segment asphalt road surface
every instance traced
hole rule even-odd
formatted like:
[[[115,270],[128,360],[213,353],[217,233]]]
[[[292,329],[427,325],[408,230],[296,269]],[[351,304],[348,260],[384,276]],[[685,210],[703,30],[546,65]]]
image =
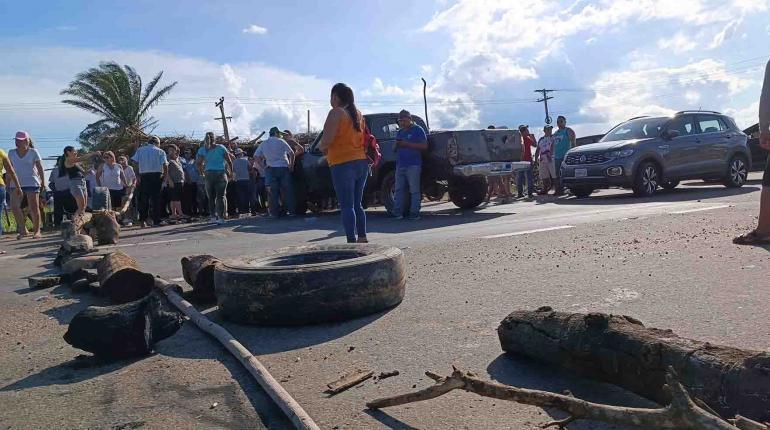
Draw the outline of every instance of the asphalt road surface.
[[[449,373],[453,364],[505,384],[556,391],[571,390],[575,395],[595,401],[632,405],[651,405],[619,388],[576,377],[555,369],[502,354],[496,334],[497,325],[511,311],[548,305],[558,310],[580,312],[597,311],[635,316],[649,326],[674,329],[680,335],[732,346],[768,350],[770,335],[766,317],[770,296],[765,273],[770,264],[770,255],[764,247],[737,247],[730,240],[755,225],[760,186],[755,175],[744,188],[727,189],[719,185],[692,182],[649,199],[640,199],[623,190],[604,190],[587,199],[549,197],[506,204],[492,203],[473,211],[462,211],[447,203],[426,203],[421,221],[388,219],[380,207],[369,210],[369,241],[402,247],[408,263],[407,296],[402,304],[386,312],[344,323],[296,328],[270,328],[238,325],[219,321],[215,307],[207,311],[209,317],[220,322],[256,356],[324,429],[447,429],[532,429],[561,416],[558,412],[489,399],[457,392],[426,402],[367,413],[366,400],[416,390],[432,383],[423,372]],[[51,235],[39,241],[1,241],[0,271],[0,428],[288,428],[288,423],[241,366],[217,344],[188,323],[178,333],[156,345],[156,354],[140,360],[102,364],[83,358],[61,338],[72,315],[89,305],[103,303],[89,294],[74,294],[66,287],[29,291],[24,277],[49,272],[59,238]],[[192,224],[126,232],[117,247],[136,258],[143,269],[172,279],[181,278],[180,257],[204,252],[225,259],[298,244],[343,242],[338,213],[274,221],[255,217],[220,225]],[[325,384],[356,368],[401,372],[397,377],[365,383],[333,397],[324,394]],[[616,428],[592,421],[569,425],[572,430]]]

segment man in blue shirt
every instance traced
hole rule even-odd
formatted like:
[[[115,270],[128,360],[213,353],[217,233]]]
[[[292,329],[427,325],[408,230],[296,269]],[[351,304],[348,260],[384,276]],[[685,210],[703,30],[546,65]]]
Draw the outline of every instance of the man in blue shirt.
[[[428,149],[427,137],[424,129],[413,122],[410,112],[403,110],[399,113],[398,120],[400,129],[397,134],[396,141],[396,149],[397,153],[395,187],[394,206],[393,215],[398,219],[403,219],[405,215],[403,207],[407,189],[409,198],[409,206],[408,219],[413,220],[419,219],[419,213],[421,205],[421,194],[420,181],[422,161],[422,152]]]
[[[557,119],[557,130],[554,134],[555,141],[554,146],[554,163],[556,175],[555,196],[559,196],[563,195],[563,185],[561,173],[561,166],[568,151],[576,146],[576,134],[572,129],[566,126],[566,118],[560,115]]]
[[[139,147],[131,159],[136,164],[138,173],[137,180],[137,186],[139,205],[139,215],[141,223],[145,227],[149,226],[148,218],[150,217],[150,205],[152,208],[152,218],[155,226],[160,225],[162,214],[162,208],[161,193],[162,185],[168,170],[168,162],[165,152],[159,148],[160,140],[157,136],[151,136],[146,144]]]

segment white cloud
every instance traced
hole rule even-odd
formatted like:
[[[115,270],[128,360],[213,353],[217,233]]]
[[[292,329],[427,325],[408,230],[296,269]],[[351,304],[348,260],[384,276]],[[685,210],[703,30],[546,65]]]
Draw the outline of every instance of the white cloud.
[[[743,17],[733,20],[727,23],[720,32],[715,35],[710,46],[708,46],[712,49],[720,47],[726,41],[734,37],[739,29],[743,21]]]
[[[660,38],[657,43],[657,47],[673,54],[690,51],[696,48],[697,44],[682,32],[678,32],[672,38]]]
[[[745,107],[736,109],[731,107],[726,108],[723,112],[734,119],[739,128],[744,129],[758,123],[759,100],[757,100]]]
[[[380,77],[376,77],[373,82],[372,87],[370,94],[378,96],[401,96],[405,94],[404,90],[399,87],[395,85],[385,85]]]
[[[264,27],[262,27],[255,24],[253,24],[241,30],[243,33],[250,34],[263,35],[267,33],[269,31]]]
[[[238,75],[232,67],[228,64],[224,64],[221,68],[226,85],[226,87],[229,93],[235,95],[239,94],[244,84],[245,80],[242,76]]]

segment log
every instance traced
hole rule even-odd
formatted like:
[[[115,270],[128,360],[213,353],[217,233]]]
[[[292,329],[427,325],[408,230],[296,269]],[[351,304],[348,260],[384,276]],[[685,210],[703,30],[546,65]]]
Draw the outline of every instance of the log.
[[[91,306],[80,312],[71,320],[63,339],[72,346],[92,353],[99,358],[110,360],[144,356],[152,352],[155,343],[172,335],[180,328],[184,320],[183,315],[172,306],[161,292],[153,292],[138,300],[124,304],[104,307]]]
[[[93,240],[90,236],[82,234],[76,234],[63,242],[62,247],[64,251],[70,254],[81,252],[88,252],[93,250]]]
[[[731,417],[737,414],[761,422],[770,421],[770,353],[737,349],[679,337],[671,331],[645,327],[641,322],[630,317],[601,314],[572,314],[552,311],[548,306],[534,311],[515,311],[501,322],[498,333],[503,350],[569,369],[582,375],[618,385],[661,404],[667,404],[671,395],[664,389],[667,368],[672,367],[679,376],[679,380],[690,393],[722,417]]]
[[[199,328],[219,341],[232,355],[236,357],[255,379],[258,383],[291,421],[295,428],[299,430],[320,430],[320,428],[307,413],[275,379],[258,359],[254,356],[224,328],[212,322],[199,312],[188,302],[180,297],[181,288],[161,278],[156,278],[155,287],[164,293],[170,302],[186,315]]]
[[[216,300],[214,285],[214,273],[216,265],[221,261],[210,255],[195,255],[181,258],[181,264],[184,278],[187,283],[192,286],[195,299],[203,301],[212,301]]]
[[[89,222],[84,225],[84,229],[88,230],[90,235],[101,245],[115,244],[118,242],[120,231],[120,226],[116,219],[114,211],[108,210],[102,210],[100,211],[94,211]]]
[[[28,282],[29,288],[40,289],[53,287],[59,285],[61,282],[61,277],[57,276],[47,276],[43,277],[29,277]]]
[[[118,251],[104,256],[97,266],[98,281],[101,287],[101,291],[115,303],[124,303],[136,300],[149,294],[153,287],[154,283],[154,277],[150,274],[140,271],[137,262],[125,253]]]

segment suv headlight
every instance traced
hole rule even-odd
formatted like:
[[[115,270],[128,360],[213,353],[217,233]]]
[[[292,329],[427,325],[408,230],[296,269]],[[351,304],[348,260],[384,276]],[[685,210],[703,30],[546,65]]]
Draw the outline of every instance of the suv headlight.
[[[627,157],[633,154],[634,150],[632,149],[622,149],[618,150],[615,150],[606,152],[605,155],[606,157],[611,159],[618,158],[622,158]]]

